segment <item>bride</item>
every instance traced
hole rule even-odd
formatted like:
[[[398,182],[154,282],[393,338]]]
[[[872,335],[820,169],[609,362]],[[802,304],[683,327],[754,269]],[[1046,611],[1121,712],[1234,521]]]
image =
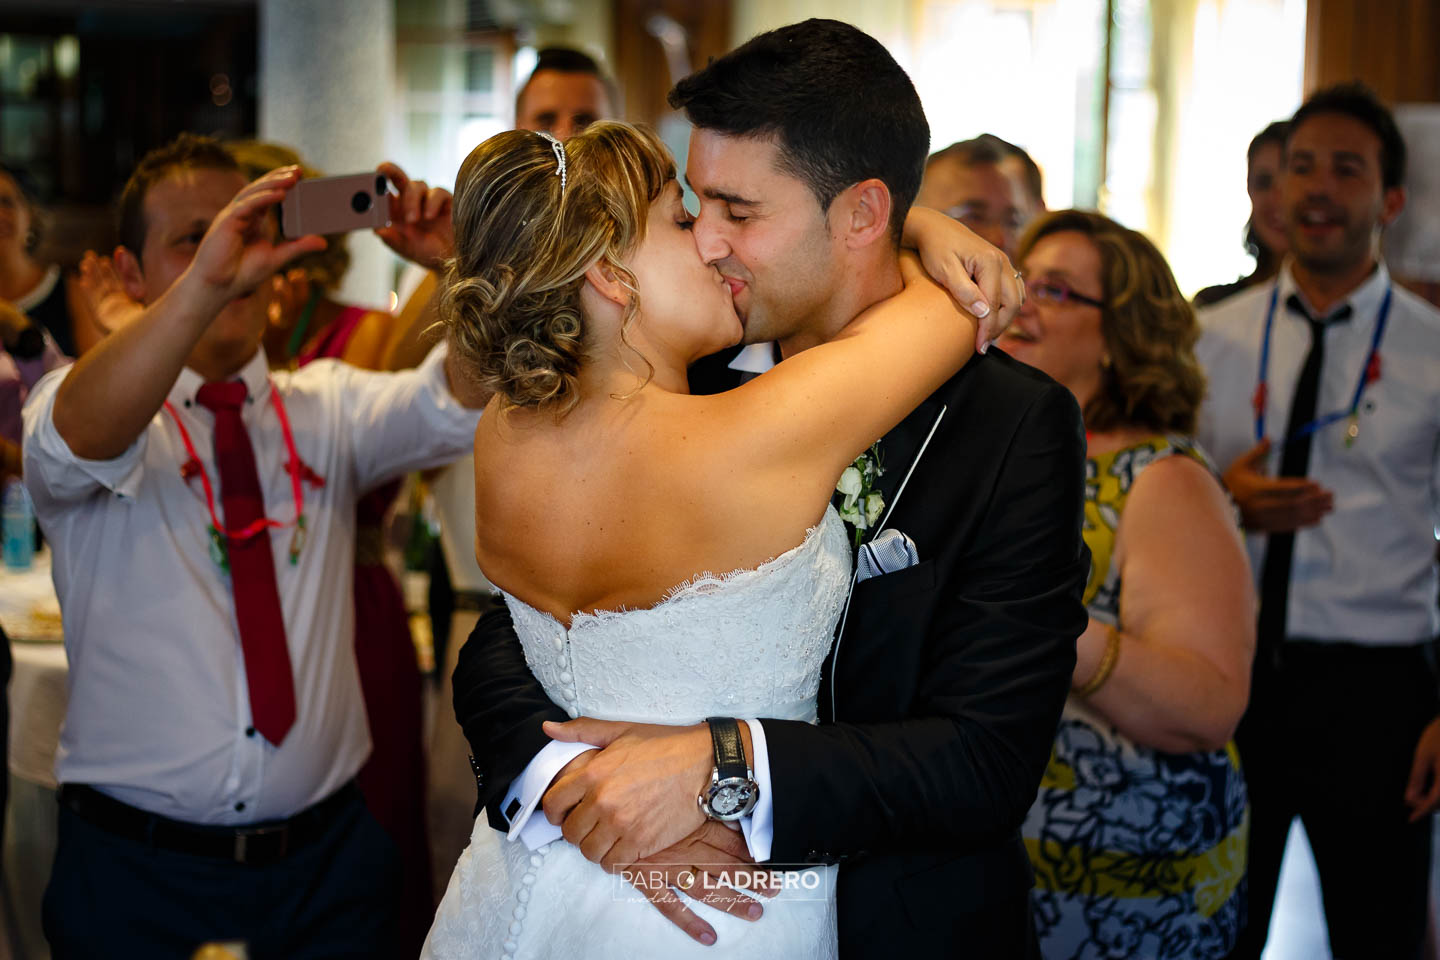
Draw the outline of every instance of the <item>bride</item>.
[[[454,209],[456,248],[443,305],[454,346],[494,393],[475,438],[477,557],[486,575],[503,591],[531,668],[554,700],[573,715],[686,725],[714,715],[815,719],[819,673],[852,578],[849,536],[829,501],[844,468],[958,370],[974,350],[976,322],[906,260],[903,291],[861,314],[832,340],[799,353],[737,389],[709,397],[688,394],[687,366],[742,339],[743,331],[724,278],[697,253],[672,159],[653,133],[622,124],[600,122],[564,144],[525,130],[499,134],[474,149],[459,172]],[[834,867],[814,868],[815,882],[788,887],[766,903],[763,923],[718,914],[715,946],[697,945],[634,892],[563,840],[532,851],[491,829],[482,815],[449,884],[424,952],[432,957],[827,957],[835,955]]]

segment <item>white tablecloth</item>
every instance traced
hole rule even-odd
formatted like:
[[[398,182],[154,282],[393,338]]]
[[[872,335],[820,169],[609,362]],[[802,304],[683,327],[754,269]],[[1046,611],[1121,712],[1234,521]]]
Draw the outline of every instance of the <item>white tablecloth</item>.
[[[60,642],[62,638],[60,610],[51,574],[50,554],[47,548],[37,553],[29,569],[18,572],[0,564],[0,625],[13,640]]]
[[[64,647],[60,644],[12,642],[11,649],[15,667],[10,688],[9,771],[24,780],[54,789],[56,785],[54,770],[59,733],[65,712],[67,699],[66,687],[68,668]]]
[[[3,854],[6,908],[12,945],[22,960],[41,960],[50,956],[40,928],[41,897],[48,881],[55,851],[58,808],[55,798],[54,764],[58,738],[66,707],[68,667],[47,551],[37,555],[31,569],[20,573],[0,566],[0,624],[10,638],[14,667],[9,689],[10,713],[8,770],[10,793]]]
[[[0,624],[10,638],[14,667],[10,692],[9,771],[34,784],[55,788],[54,760],[67,700],[66,683],[68,668],[63,644],[58,603],[51,577],[48,551],[41,551],[28,571],[16,572],[0,566]]]

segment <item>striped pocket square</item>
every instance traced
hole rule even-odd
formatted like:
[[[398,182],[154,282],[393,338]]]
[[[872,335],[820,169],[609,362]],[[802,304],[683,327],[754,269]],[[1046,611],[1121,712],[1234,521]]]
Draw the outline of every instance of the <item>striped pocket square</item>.
[[[903,569],[916,565],[919,561],[917,548],[912,540],[899,530],[888,529],[883,531],[871,541],[861,546],[857,556],[857,582]]]

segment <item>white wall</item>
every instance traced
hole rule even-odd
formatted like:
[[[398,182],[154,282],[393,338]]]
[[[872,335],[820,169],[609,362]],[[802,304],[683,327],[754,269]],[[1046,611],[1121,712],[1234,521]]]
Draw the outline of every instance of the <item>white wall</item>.
[[[908,23],[912,4],[907,0],[734,0],[732,11],[732,46],[737,46],[758,33],[814,17],[833,19],[850,23],[880,40],[902,64],[908,53]]]
[[[932,151],[988,131],[1028,149],[1044,171],[1046,199],[1051,206],[1069,206],[1075,194],[1075,150],[1081,124],[1093,122],[1079,107],[1086,91],[1080,87],[1099,60],[1099,16],[1104,0],[761,0],[735,0],[732,40],[737,44],[762,31],[817,16],[851,23],[879,40],[911,76],[930,122]]]
[[[388,156],[395,75],[394,0],[259,0],[259,137],[295,147],[313,165],[329,174],[353,173],[371,169]],[[361,305],[388,308],[395,257],[370,233],[355,233],[348,238],[352,264],[339,292],[339,299]]]

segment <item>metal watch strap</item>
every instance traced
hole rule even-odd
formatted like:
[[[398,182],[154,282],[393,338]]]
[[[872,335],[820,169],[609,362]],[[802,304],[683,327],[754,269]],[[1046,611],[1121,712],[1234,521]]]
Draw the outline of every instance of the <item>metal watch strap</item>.
[[[716,769],[719,779],[736,778],[746,779],[749,775],[749,768],[744,753],[738,721],[733,718],[713,717],[706,720],[712,735]]]

